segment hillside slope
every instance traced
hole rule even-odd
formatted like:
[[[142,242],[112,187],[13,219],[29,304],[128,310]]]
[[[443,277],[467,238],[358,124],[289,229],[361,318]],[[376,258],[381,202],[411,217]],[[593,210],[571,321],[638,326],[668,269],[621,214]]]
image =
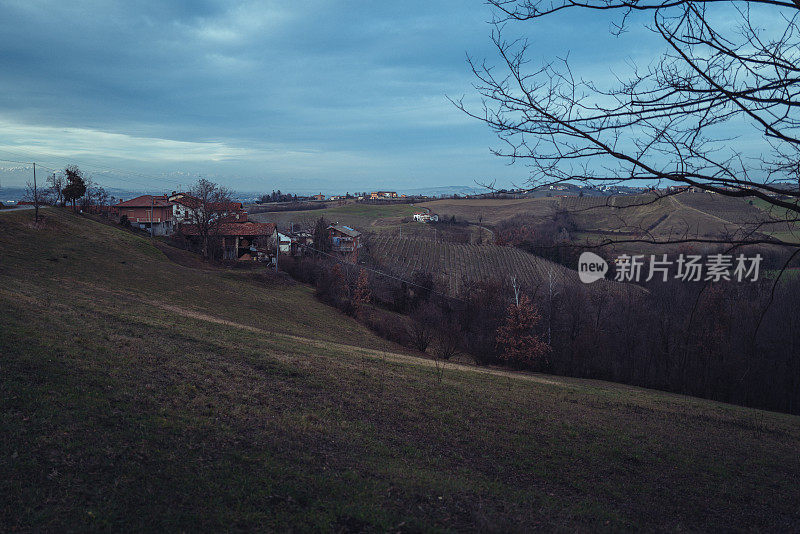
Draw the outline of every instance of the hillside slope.
[[[523,287],[542,288],[551,280],[560,286],[583,286],[576,271],[513,247],[504,247],[493,245],[460,244],[385,235],[370,236],[366,243],[366,250],[373,259],[406,279],[410,279],[415,271],[433,273],[452,292],[456,292],[464,280],[476,281],[491,280],[507,282],[514,276]],[[591,286],[584,286],[590,290],[600,287],[622,290],[623,285],[603,280]]]
[[[48,209],[45,228],[32,228],[24,211],[0,216],[0,530],[110,530],[115,531],[280,530],[391,531],[442,530],[798,530],[800,418],[599,382],[446,367],[440,383],[433,368],[370,334],[357,323],[316,302],[307,287],[267,284],[268,278],[245,272],[192,269],[171,262],[146,239],[62,212]]]

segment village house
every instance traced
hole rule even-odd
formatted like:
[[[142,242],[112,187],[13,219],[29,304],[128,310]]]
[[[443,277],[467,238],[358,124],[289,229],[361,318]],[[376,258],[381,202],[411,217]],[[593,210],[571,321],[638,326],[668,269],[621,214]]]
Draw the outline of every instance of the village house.
[[[191,223],[194,219],[195,215],[195,211],[200,210],[202,214],[201,201],[187,193],[178,193],[174,192],[167,199],[174,204],[173,211],[173,218],[175,226],[185,223]],[[229,202],[224,204],[218,203],[209,203],[208,208],[216,213],[217,215],[225,217],[234,214],[247,214],[243,210],[243,206],[241,202]]]
[[[298,256],[305,254],[307,247],[313,247],[314,242],[312,233],[305,231],[300,231],[296,232],[289,232],[288,235],[291,241],[291,255]]]
[[[370,192],[370,200],[378,200],[390,198],[398,198],[398,193],[391,191],[379,191],[375,192]]]
[[[223,259],[242,261],[265,261],[274,255],[273,247],[277,236],[277,229],[275,223],[260,223],[248,221],[221,221],[210,229],[214,239],[219,239]],[[196,225],[185,224],[180,227],[181,234],[191,241],[200,239],[201,233]]]
[[[162,236],[172,234],[174,229],[173,203],[165,196],[142,195],[127,201],[121,202],[115,205],[120,217],[126,217],[132,226],[148,231],[152,235]]]
[[[361,246],[361,233],[354,229],[344,225],[336,224],[328,226],[328,234],[331,240],[332,250],[335,253],[342,256],[352,263],[356,264],[358,259],[358,250]]]
[[[278,249],[281,254],[290,254],[292,249],[292,240],[291,236],[287,233],[277,232],[278,244]]]
[[[414,220],[417,222],[427,223],[430,222],[438,222],[439,218],[437,214],[428,213],[424,212],[418,212],[413,215]]]
[[[312,196],[312,199],[316,201],[324,201],[326,197],[321,193]]]

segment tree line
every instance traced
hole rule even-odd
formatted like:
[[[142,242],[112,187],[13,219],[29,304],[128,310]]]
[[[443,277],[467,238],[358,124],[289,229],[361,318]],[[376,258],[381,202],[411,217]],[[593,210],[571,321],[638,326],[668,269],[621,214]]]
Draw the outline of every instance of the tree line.
[[[382,337],[445,360],[460,354],[480,365],[498,365],[575,377],[607,380],[761,408],[800,414],[800,278],[781,281],[779,291],[772,293],[772,278],[748,283],[723,282],[711,285],[676,281],[651,283],[645,290],[619,291],[611,285],[601,287],[543,282],[536,287],[522,287],[513,280],[464,281],[456,294],[448,295],[443,284],[431,273],[417,272],[405,281],[385,266],[357,266],[340,263],[323,255],[281,259],[281,267],[295,278],[314,285],[319,299],[359,319]]]

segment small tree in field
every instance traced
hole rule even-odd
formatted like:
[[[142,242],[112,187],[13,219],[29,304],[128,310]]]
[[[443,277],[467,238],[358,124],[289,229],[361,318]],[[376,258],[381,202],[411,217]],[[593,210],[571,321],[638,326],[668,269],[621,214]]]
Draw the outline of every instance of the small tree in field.
[[[425,352],[433,340],[437,322],[441,318],[437,316],[435,308],[430,304],[424,304],[413,311],[410,315],[411,320],[408,326],[408,333],[413,347],[421,352]]]
[[[47,182],[49,185],[53,199],[56,205],[63,206],[64,204],[63,190],[65,186],[65,182],[64,175],[55,172],[47,178]]]
[[[39,222],[39,212],[40,206],[46,202],[46,197],[41,188],[38,188],[35,183],[27,182],[25,198],[33,203],[35,213],[34,218],[34,222]]]
[[[85,180],[82,173],[78,167],[74,165],[70,165],[64,171],[66,176],[67,184],[62,191],[63,195],[64,201],[73,203],[72,204],[74,212],[76,209],[76,201],[84,195],[87,189]]]
[[[509,307],[505,323],[498,328],[496,335],[496,341],[501,349],[500,358],[510,363],[522,365],[532,365],[540,362],[550,349],[548,345],[542,341],[533,333],[533,329],[539,322],[541,318],[528,297],[523,294]]]

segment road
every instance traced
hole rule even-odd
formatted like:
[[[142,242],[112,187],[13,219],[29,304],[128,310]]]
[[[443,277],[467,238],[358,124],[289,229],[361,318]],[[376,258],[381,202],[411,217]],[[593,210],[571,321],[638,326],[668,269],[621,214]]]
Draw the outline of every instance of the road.
[[[29,209],[33,209],[35,207],[28,205],[25,205],[21,206],[12,206],[14,207],[0,209],[0,214],[4,213]],[[40,209],[44,207],[40,206]]]

